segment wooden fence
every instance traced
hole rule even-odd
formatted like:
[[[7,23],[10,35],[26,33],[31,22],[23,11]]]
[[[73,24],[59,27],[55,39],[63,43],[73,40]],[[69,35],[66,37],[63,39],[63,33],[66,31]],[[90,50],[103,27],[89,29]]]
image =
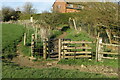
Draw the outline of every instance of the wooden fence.
[[[58,42],[56,43],[58,43],[56,47],[58,48],[53,47],[56,49],[55,52],[57,49],[57,54],[52,56],[58,56],[56,57],[59,61],[61,59],[70,58],[74,59],[79,58],[90,58],[93,56],[91,54],[93,53],[89,50],[93,49],[88,45],[92,43],[93,42],[81,41],[72,41],[65,39],[59,39],[54,42],[52,39],[53,44],[54,43]],[[45,39],[45,41],[43,43],[44,47],[43,45],[43,58],[46,59],[48,55],[52,54],[50,52],[50,47],[52,47],[54,46],[50,44],[51,42],[50,41],[52,40]]]
[[[120,46],[120,45],[112,44],[102,43],[102,38],[98,38],[97,40],[96,47],[96,59],[97,61],[101,61],[103,58],[108,59],[118,59],[114,57],[110,57],[107,55],[118,55],[118,49]],[[111,47],[111,50],[109,51],[105,51],[105,48],[110,49]],[[105,57],[105,55],[106,55],[106,56]]]
[[[59,39],[59,61],[61,59],[70,58],[74,59],[79,58],[88,58],[92,57],[90,49],[91,51],[92,48],[87,44],[91,44],[93,42],[81,41],[70,41],[66,40],[68,41],[61,39]]]
[[[46,59],[49,57],[50,58],[58,59],[59,60],[64,59],[68,58],[66,59],[72,58],[70,59],[85,58],[92,58],[92,56],[93,52],[91,50],[94,48],[90,47],[91,44],[95,44],[93,42],[85,41],[72,41],[69,39],[57,39],[53,40],[45,39],[43,42],[43,58]],[[116,59],[113,57],[108,56],[110,55],[117,55],[118,57],[118,47],[120,47],[120,45],[112,44],[110,44],[102,43],[102,38],[98,38],[96,44],[96,54],[95,56],[97,61],[101,61],[103,58],[110,59]],[[105,50],[105,45],[106,46],[108,50],[109,48],[110,47],[111,47],[111,51]],[[33,55],[33,50],[32,53]]]

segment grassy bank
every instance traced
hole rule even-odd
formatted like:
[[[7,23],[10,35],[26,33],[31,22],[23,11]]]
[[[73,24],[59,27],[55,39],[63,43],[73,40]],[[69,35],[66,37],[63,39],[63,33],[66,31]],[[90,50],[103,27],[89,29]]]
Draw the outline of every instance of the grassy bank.
[[[24,67],[20,67],[16,64],[8,62],[4,62],[3,65],[4,66],[3,69],[3,78],[107,78],[107,77],[100,74],[95,73],[91,73],[81,72],[77,70],[65,70],[57,68],[53,68],[41,69],[30,68]]]
[[[3,56],[8,58],[12,57],[12,54],[13,56],[16,51],[16,46],[20,41],[22,38],[24,31],[24,27],[20,25],[14,24],[2,24],[2,28],[1,27],[0,29],[2,29],[2,52],[3,54],[2,53]]]

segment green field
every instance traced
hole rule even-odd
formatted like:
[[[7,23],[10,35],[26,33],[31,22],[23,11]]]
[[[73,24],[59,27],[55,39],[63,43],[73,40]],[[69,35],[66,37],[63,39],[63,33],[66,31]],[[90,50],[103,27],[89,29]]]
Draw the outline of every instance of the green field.
[[[22,38],[24,30],[23,26],[15,24],[2,24],[2,51],[3,55],[2,53],[3,56],[8,56],[8,57],[15,53],[16,49],[16,46]]]

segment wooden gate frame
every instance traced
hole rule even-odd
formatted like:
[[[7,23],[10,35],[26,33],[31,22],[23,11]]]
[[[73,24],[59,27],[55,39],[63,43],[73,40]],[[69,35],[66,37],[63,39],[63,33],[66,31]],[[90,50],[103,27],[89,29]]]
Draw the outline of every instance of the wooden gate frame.
[[[104,45],[106,46],[110,45],[108,46],[118,46],[119,48],[120,45],[112,44],[102,43],[102,38],[98,37],[100,38],[97,38],[96,49],[96,59],[97,61],[101,61],[103,59],[101,58],[112,59],[116,59],[114,58],[108,57],[104,57],[103,54],[109,54],[114,55],[118,55],[118,52],[115,53],[111,52],[106,52],[102,50],[104,49],[102,49]]]

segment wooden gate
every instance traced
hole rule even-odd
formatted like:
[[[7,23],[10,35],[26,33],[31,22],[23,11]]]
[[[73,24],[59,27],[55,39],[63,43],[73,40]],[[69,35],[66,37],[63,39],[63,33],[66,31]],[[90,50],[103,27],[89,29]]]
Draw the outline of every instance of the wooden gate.
[[[96,46],[98,47],[96,48],[96,59],[97,61],[101,61],[104,57],[105,59],[117,59],[118,57],[115,58],[115,57],[112,57],[114,55],[118,56],[118,49],[120,47],[120,45],[117,45],[117,44],[108,44],[108,43],[102,43],[102,38],[99,38],[97,39],[97,43],[96,43],[97,45]],[[111,57],[110,57],[111,56]]]
[[[69,40],[59,39],[59,61],[61,59],[72,58],[70,59],[84,58],[91,58],[92,57],[91,53],[91,49],[93,49],[88,45],[92,43],[93,42],[83,41],[73,41]]]
[[[44,45],[44,50],[43,48],[44,52],[43,50],[43,56],[45,59],[49,57],[49,58],[61,60],[59,59],[73,58],[71,59],[82,58],[91,58],[92,56],[91,48],[92,49],[89,45],[90,44],[93,42],[83,41],[71,41],[71,39],[54,39],[52,40],[51,38],[50,40],[46,40],[43,45]]]

